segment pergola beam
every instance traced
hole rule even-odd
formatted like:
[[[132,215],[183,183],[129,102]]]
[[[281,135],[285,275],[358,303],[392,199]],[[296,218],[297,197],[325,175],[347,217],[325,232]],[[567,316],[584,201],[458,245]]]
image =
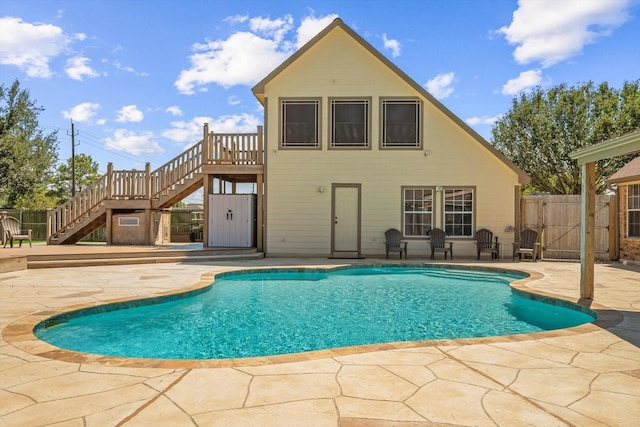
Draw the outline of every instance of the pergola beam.
[[[607,141],[572,152],[569,156],[582,166],[581,229],[580,257],[581,261],[580,298],[593,300],[594,292],[595,236],[595,161],[640,151],[640,131],[635,131]]]

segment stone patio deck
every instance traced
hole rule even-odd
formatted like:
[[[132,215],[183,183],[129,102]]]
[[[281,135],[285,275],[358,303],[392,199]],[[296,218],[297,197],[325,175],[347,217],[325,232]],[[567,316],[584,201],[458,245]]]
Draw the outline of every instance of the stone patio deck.
[[[197,362],[134,360],[81,355],[56,349],[35,339],[30,332],[34,320],[66,308],[177,291],[211,281],[211,273],[236,268],[270,266],[339,265],[338,260],[266,258],[262,260],[59,268],[14,271],[0,274],[0,326],[4,332],[0,348],[0,426],[334,426],[357,427],[475,426],[637,426],[640,422],[640,268],[618,264],[596,266],[596,286],[593,307],[603,310],[600,322],[566,330],[498,338],[423,342],[334,350],[268,358]],[[533,279],[518,286],[576,301],[579,294],[579,264],[566,262],[512,263],[483,262],[470,264],[530,271]],[[375,263],[369,259],[352,263]]]

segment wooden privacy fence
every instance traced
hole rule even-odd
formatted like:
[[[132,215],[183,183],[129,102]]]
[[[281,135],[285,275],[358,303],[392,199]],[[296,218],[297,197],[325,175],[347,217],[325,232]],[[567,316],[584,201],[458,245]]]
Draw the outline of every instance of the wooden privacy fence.
[[[539,232],[541,241],[542,253],[543,258],[564,259],[580,259],[580,251],[581,195],[536,195],[534,196],[524,196],[521,201],[521,229],[530,228]],[[595,221],[596,225],[595,236],[596,260],[611,260],[610,253],[614,253],[616,227],[615,222],[617,218],[615,211],[614,196],[598,195],[596,199]]]

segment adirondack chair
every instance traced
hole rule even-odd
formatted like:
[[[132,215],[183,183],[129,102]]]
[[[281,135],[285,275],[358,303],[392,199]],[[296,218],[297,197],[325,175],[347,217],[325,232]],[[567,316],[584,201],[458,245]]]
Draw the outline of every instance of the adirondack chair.
[[[495,243],[493,238],[493,234],[490,230],[486,229],[481,229],[476,231],[477,253],[477,259],[480,260],[481,253],[490,253],[492,260],[499,258],[499,251],[500,247],[498,241],[498,236],[495,237]]]
[[[407,257],[407,242],[401,242],[402,234],[400,231],[394,228],[390,228],[385,233],[385,238],[386,258],[389,258],[389,252],[398,252],[401,259],[404,252],[405,260]]]
[[[444,230],[436,228],[429,231],[431,251],[431,259],[434,259],[435,252],[443,252],[445,260],[447,259],[447,253],[449,253],[451,261],[453,258],[453,253],[452,248],[453,242],[445,242],[446,234]]]
[[[539,256],[539,252],[540,244],[537,242],[538,238],[538,233],[534,230],[530,229],[526,229],[521,232],[520,237],[520,242],[513,242],[513,258],[514,262],[517,254],[520,261],[523,255],[527,256],[526,255],[530,256],[533,262],[536,262]]]
[[[10,243],[10,247],[13,248],[14,239],[19,241],[19,247],[21,247],[23,240],[28,240],[31,248],[32,246],[32,229],[22,231],[20,228],[20,223],[15,217],[7,216],[1,219],[2,229],[3,234],[4,232],[4,247],[6,248],[7,243]]]

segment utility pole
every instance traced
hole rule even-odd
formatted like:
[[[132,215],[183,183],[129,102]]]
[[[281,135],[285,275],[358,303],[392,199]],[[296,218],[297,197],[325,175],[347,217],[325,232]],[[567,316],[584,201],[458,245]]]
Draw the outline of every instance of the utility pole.
[[[75,195],[76,184],[75,173],[75,137],[78,133],[75,132],[74,125],[73,121],[71,119],[71,132],[70,137],[71,135],[72,155],[71,161],[72,177],[71,194],[73,198]]]

